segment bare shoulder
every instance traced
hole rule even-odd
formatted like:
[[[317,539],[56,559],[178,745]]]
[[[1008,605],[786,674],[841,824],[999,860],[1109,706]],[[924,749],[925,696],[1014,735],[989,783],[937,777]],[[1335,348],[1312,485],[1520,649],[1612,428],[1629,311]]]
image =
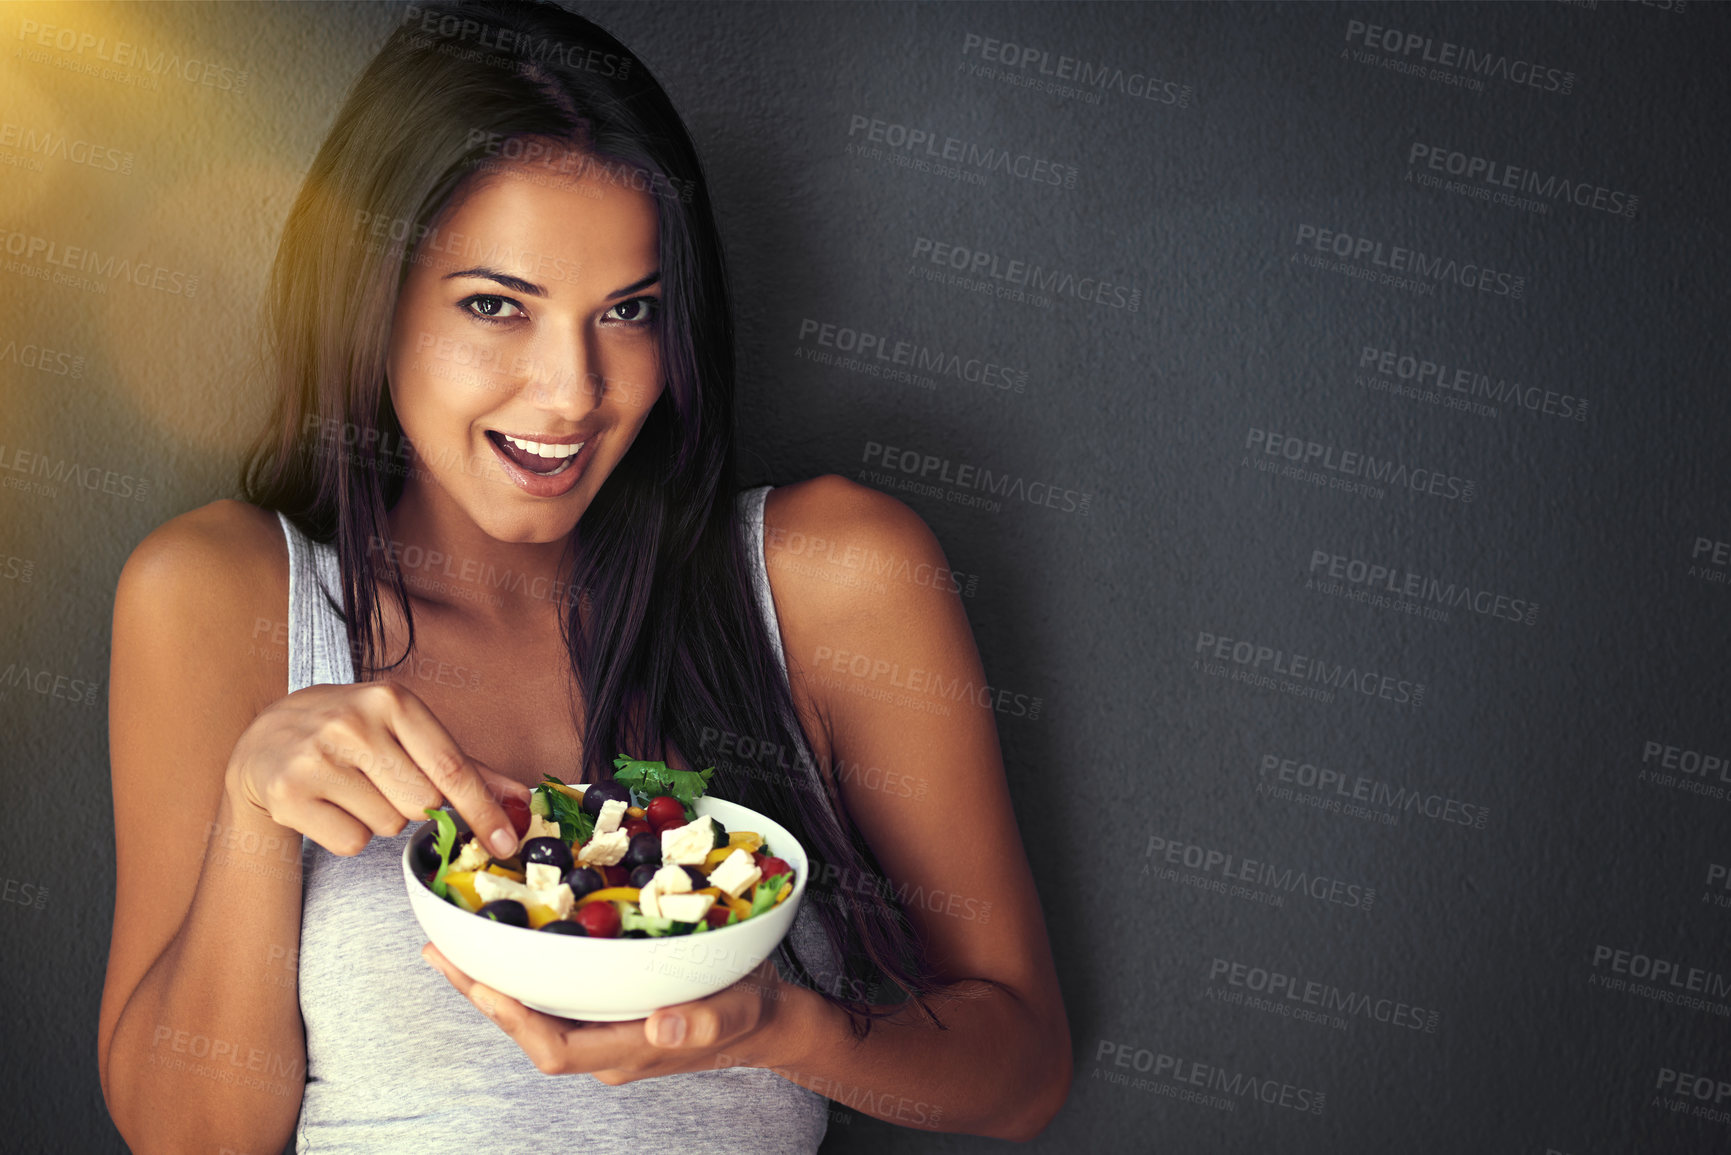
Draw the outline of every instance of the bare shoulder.
[[[287,597],[287,545],[277,514],[240,500],[222,499],[183,513],[158,526],[135,547],[122,570],[120,587],[169,596],[197,590],[205,597],[241,594],[280,587]]]
[[[223,499],[180,514],[154,529],[136,546],[123,567],[116,592],[114,622],[117,646],[138,645],[157,653],[202,651],[208,660],[259,674],[259,662],[232,663],[252,637],[265,642],[286,638],[288,587],[288,547],[277,514],[242,501]]]
[[[937,539],[922,518],[902,501],[838,475],[830,474],[771,490],[764,508],[766,563],[778,607],[786,603],[803,618],[835,620],[867,612],[877,616],[928,603],[933,592],[952,592],[953,579]]]

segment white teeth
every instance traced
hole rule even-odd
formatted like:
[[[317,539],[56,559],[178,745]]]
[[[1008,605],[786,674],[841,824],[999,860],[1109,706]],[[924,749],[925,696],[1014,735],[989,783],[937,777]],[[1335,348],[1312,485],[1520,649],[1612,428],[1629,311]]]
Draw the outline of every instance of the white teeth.
[[[540,456],[553,459],[573,457],[580,451],[584,443],[553,445],[515,438],[501,433],[500,436],[512,444],[527,452]]]

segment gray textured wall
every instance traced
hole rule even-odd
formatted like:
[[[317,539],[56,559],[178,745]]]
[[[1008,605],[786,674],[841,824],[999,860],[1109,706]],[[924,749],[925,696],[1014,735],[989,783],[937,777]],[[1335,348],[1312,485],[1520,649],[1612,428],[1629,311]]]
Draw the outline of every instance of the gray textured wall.
[[[1723,486],[1726,289],[1726,6],[1602,3],[1514,6],[580,5],[640,53],[685,113],[708,164],[738,291],[748,482],[840,472],[899,495],[930,522],[959,572],[987,671],[1006,697],[999,732],[1070,1009],[1078,1081],[1041,1150],[1549,1152],[1702,1151],[1731,1147],[1731,906],[1724,648],[1731,523]],[[0,13],[0,121],[100,146],[80,164],[0,137],[0,479],[4,782],[0,1147],[118,1150],[96,1083],[94,1032],[111,913],[112,845],[104,712],[109,614],[120,564],[150,527],[231,491],[234,460],[265,404],[248,371],[263,275],[296,185],[347,88],[400,12],[396,6],[15,5]],[[180,275],[158,286],[56,283],[32,239],[125,255]],[[844,350],[861,334],[1008,370],[1006,389],[935,369],[901,382]],[[217,67],[194,80],[102,65],[43,25],[173,49]],[[1051,163],[1029,178],[964,162],[950,173],[908,163],[905,129]],[[974,1149],[987,1141],[923,1135],[857,1117],[832,1127],[827,1151]],[[1049,84],[1064,59],[1124,74],[1097,99]],[[1527,204],[1498,199],[1471,157],[1532,173]],[[1257,1101],[1241,1076],[1310,1093],[1320,1111]],[[1392,603],[1409,580],[1434,612]],[[1310,997],[1256,1002],[1270,980]],[[1002,294],[1029,265],[1045,288]],[[1492,59],[1487,76],[1453,60],[1462,49]],[[1015,490],[981,495],[983,469]]]

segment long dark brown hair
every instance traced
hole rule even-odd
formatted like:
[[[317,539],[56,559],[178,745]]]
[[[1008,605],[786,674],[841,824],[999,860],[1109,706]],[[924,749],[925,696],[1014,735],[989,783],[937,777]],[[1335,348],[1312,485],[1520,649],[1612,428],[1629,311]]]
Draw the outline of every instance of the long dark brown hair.
[[[666,758],[669,746],[716,767],[713,792],[771,816],[799,838],[813,865],[806,887],[840,971],[813,975],[789,949],[781,953],[795,977],[848,1011],[861,1038],[877,1013],[867,995],[886,978],[936,1019],[925,999],[940,988],[915,934],[827,772],[813,786],[809,761],[786,753],[809,748],[752,592],[751,570],[735,507],[734,344],[727,282],[711,204],[695,148],[664,90],[630,51],[599,27],[548,2],[486,1],[413,7],[356,83],[316,156],[284,228],[265,303],[266,364],[278,387],[272,418],[241,471],[245,499],[283,514],[315,541],[336,544],[357,681],[396,667],[414,650],[414,628],[405,579],[389,540],[387,513],[403,491],[406,455],[385,379],[394,304],[417,250],[464,184],[525,142],[557,142],[608,171],[623,173],[656,198],[663,313],[658,340],[665,388],[632,446],[600,489],[566,544],[563,568],[582,597],[567,599],[563,633],[584,708],[582,782],[608,778],[614,753]],[[375,592],[383,584],[408,623],[408,648],[395,663],[383,661],[385,617]],[[716,758],[728,746],[761,754]]]

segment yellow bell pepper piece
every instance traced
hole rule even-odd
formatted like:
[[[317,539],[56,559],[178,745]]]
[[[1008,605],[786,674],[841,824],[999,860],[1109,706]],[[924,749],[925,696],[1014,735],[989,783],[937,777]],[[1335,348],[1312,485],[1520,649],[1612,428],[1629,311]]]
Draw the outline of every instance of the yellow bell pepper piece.
[[[732,854],[733,847],[725,847],[711,850],[706,856],[700,867],[706,874]]]
[[[557,914],[553,908],[538,904],[528,904],[526,908],[531,929],[539,929],[548,923],[559,920]]]
[[[778,905],[790,895],[794,884],[790,881],[783,884],[776,896],[775,905]]]
[[[523,872],[507,868],[491,862],[486,868],[488,872],[507,878],[520,883],[525,882],[525,876]]]
[[[449,892],[458,899],[457,905],[470,912],[477,911],[483,905],[474,887],[475,872],[471,871],[447,872],[444,880]]]
[[[593,891],[577,901],[576,906],[580,907],[596,901],[612,901],[635,902],[639,901],[640,893],[639,888],[629,887],[608,887]]]
[[[729,832],[729,844],[726,849],[731,850],[737,848],[744,849],[748,854],[760,851],[764,845],[764,839],[760,833],[746,831]]]

